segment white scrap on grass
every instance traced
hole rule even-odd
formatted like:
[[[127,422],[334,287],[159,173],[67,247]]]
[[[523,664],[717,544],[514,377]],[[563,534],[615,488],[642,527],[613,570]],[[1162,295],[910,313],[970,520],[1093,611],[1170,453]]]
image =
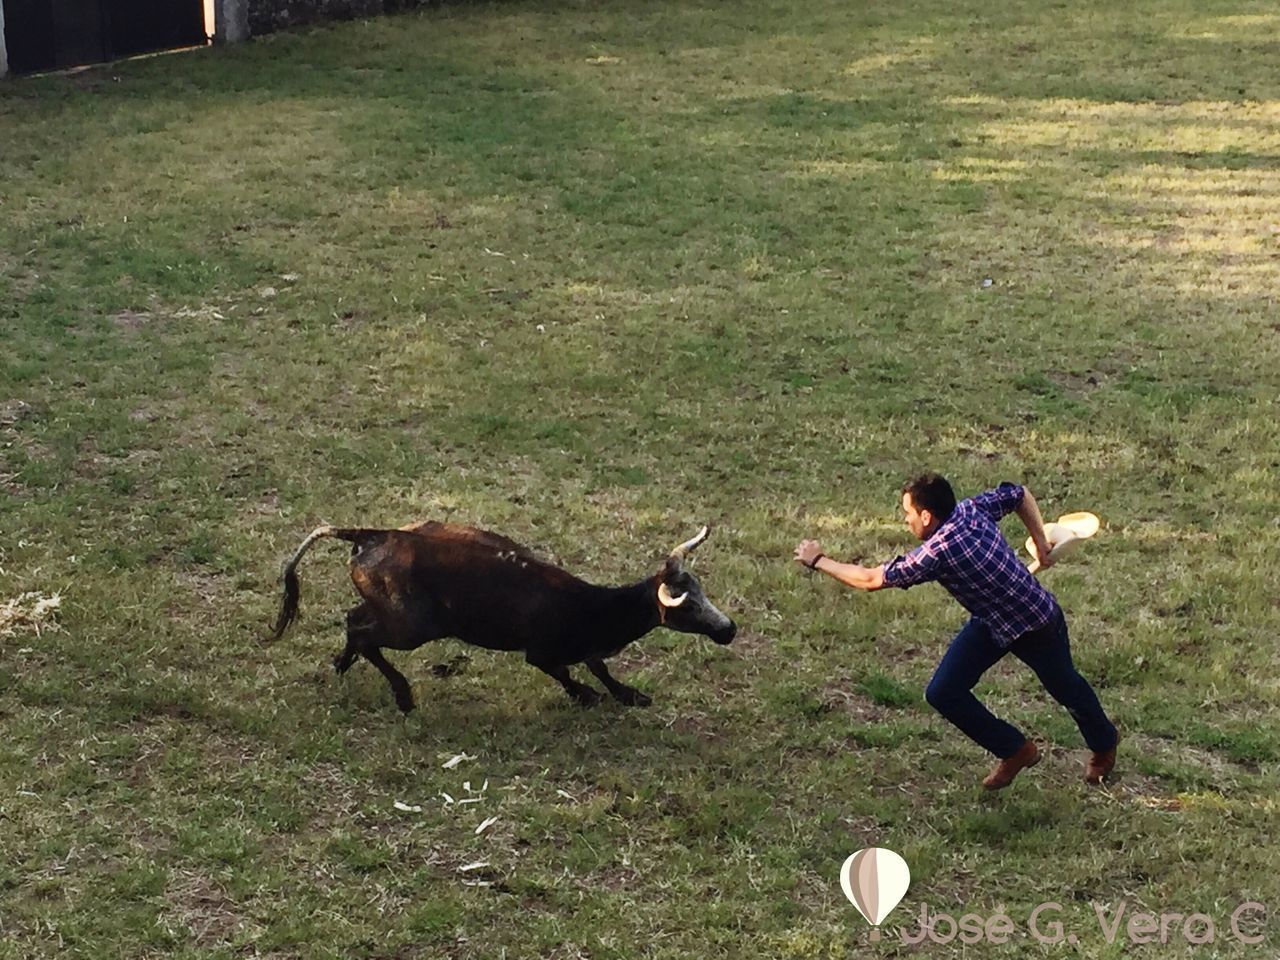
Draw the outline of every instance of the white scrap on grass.
[[[576,803],[576,797],[562,789],[557,789],[556,793],[560,796]]]
[[[470,804],[479,802],[484,798],[480,797],[471,797],[469,798],[465,798],[457,801],[459,805]]]
[[[418,805],[410,805],[398,800],[395,800],[393,806],[398,810],[405,812],[418,813],[422,812],[422,807]]]
[[[225,316],[212,306],[205,306],[197,308],[182,307],[173,314],[177,318],[211,319],[224,320]]]
[[[480,823],[474,832],[477,836],[498,821],[499,817],[497,816],[491,816]]]
[[[0,603],[0,637],[12,636],[20,629],[30,629],[39,637],[43,628],[57,629],[57,625],[53,622],[52,615],[60,606],[62,597],[59,593],[48,595],[35,591],[23,593],[16,597]]]
[[[454,798],[449,794],[442,791],[439,796],[445,800],[446,806],[454,805],[455,801]]]
[[[477,757],[463,753],[460,753],[453,756],[441,765],[443,769],[452,769],[463,762],[477,759]]]
[[[489,861],[478,861],[458,867],[458,872],[467,872],[487,867],[489,866]]]

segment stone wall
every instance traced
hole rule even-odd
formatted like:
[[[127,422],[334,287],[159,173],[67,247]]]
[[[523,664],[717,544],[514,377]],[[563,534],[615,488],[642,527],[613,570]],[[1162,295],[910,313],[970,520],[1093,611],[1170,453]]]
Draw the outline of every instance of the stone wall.
[[[2,0],[0,0],[0,77],[6,76],[8,72],[7,51],[5,42],[4,23],[4,12]]]
[[[433,0],[246,0],[249,35],[259,35],[282,29],[327,21],[371,17],[430,4]]]

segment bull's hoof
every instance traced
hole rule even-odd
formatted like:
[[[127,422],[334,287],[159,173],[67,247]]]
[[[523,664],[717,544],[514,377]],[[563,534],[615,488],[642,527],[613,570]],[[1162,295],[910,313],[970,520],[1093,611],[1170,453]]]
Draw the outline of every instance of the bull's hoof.
[[[573,692],[573,698],[580,706],[589,707],[596,705],[603,699],[603,695],[591,687],[584,686],[580,686]]]
[[[615,698],[624,705],[630,707],[649,707],[652,703],[652,699],[641,691],[628,687],[614,692]]]
[[[451,659],[448,663],[442,663],[433,665],[430,669],[433,676],[440,678],[448,677],[462,672],[470,658],[464,654],[459,654]]]

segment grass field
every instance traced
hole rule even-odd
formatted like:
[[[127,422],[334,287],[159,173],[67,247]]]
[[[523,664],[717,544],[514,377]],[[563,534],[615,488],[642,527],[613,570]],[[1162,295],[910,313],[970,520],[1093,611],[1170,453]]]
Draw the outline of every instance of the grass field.
[[[1269,2],[984,2],[569,2],[458,6],[0,86],[0,957],[799,958],[898,956],[1275,957],[1280,937],[1273,917],[1255,946],[1231,940],[1227,919],[1242,900],[1280,910],[1278,678],[1280,467],[1280,16]],[[256,643],[276,611],[279,565],[316,524],[396,525],[425,517],[500,529],[597,583],[639,579],[704,521],[714,527],[694,566],[710,597],[742,626],[733,647],[660,631],[624,652],[615,671],[654,697],[651,709],[578,708],[518,657],[474,650],[455,676],[432,676],[464,648],[448,641],[398,659],[420,701],[406,720],[369,664],[332,675],[350,590],[341,548],[323,543],[304,561],[302,620],[278,645]],[[896,511],[899,483],[924,467],[947,472],[964,495],[1006,479],[1027,482],[1049,514],[1092,508],[1106,526],[1080,557],[1044,575],[1071,620],[1077,659],[1126,737],[1115,783],[1089,791],[1075,725],[1019,664],[1001,665],[979,689],[991,706],[1048,744],[1047,760],[997,797],[976,789],[990,759],[934,715],[920,694],[962,613],[937,587],[860,596],[798,570],[789,558],[798,539],[817,535],[832,555],[882,561],[911,545]],[[1005,946],[874,943],[837,883],[843,858],[870,844],[900,851],[914,879],[887,932],[929,911],[1007,913],[1025,930]],[[1107,943],[1090,903],[1207,915],[1219,925],[1213,945]],[[1080,943],[1049,948],[1027,938],[1026,915],[1047,900]]]

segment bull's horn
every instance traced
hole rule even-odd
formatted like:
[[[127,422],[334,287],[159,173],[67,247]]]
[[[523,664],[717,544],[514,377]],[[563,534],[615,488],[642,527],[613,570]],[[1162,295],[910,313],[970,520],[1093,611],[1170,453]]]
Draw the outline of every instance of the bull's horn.
[[[706,540],[709,534],[709,527],[704,525],[696,536],[674,548],[671,552],[671,556],[681,560],[689,553]]]
[[[665,581],[659,585],[658,592],[658,597],[660,602],[664,607],[671,608],[679,606],[686,600],[688,593],[686,592],[681,594],[677,597],[673,597]]]

